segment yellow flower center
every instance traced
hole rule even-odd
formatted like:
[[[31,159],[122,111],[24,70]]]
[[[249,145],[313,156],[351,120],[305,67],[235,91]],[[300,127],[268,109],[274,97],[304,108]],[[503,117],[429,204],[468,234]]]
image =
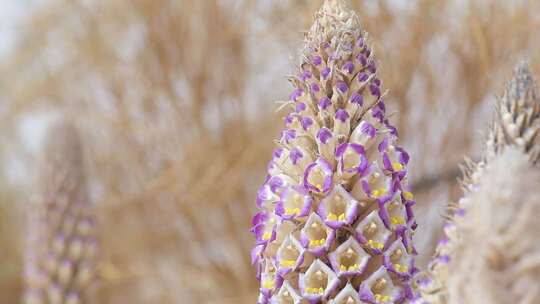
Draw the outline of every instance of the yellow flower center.
[[[414,197],[414,196],[411,192],[407,191],[404,191],[403,194],[404,198],[408,200],[412,200]]]
[[[383,244],[380,242],[375,241],[370,239],[367,243],[368,245],[369,246],[374,249],[382,250],[384,248],[384,244]]]
[[[404,225],[405,223],[405,219],[403,217],[399,216],[392,216],[390,219],[392,224],[397,225]]]
[[[393,162],[392,165],[393,170],[396,171],[400,171],[404,169],[402,168],[404,168],[402,164],[398,162]]]
[[[318,288],[314,287],[308,287],[307,286],[306,291],[311,294],[315,294],[322,295],[324,293],[324,289],[322,287]]]

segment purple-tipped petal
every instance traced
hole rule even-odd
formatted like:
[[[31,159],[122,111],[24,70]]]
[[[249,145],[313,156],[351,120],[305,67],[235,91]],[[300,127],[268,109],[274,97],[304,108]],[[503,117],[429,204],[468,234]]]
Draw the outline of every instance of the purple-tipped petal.
[[[304,187],[309,190],[319,193],[323,193],[327,192],[331,189],[332,183],[333,173],[333,169],[329,162],[321,157],[307,167],[304,174]]]

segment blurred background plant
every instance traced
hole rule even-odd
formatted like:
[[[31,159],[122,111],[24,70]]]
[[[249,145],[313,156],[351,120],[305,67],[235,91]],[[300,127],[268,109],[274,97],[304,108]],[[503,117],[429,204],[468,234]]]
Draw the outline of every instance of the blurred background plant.
[[[101,250],[99,303],[255,303],[257,288],[248,252],[253,242],[249,229],[257,185],[261,183],[281,119],[274,101],[287,99],[290,89],[285,77],[297,62],[303,36],[322,1],[292,0],[275,1],[235,0],[139,0],[75,1],[51,0],[37,1],[18,19],[15,43],[0,56],[0,154],[3,159],[0,196],[0,301],[14,304],[20,299],[22,282],[22,241],[26,223],[21,215],[36,187],[35,173],[44,127],[57,116],[69,116],[81,131],[89,164],[90,194],[99,211]],[[463,155],[479,155],[482,139],[495,97],[490,92],[498,92],[517,60],[528,57],[534,71],[540,71],[540,36],[534,34],[540,25],[540,1],[351,0],[374,44],[384,85],[390,90],[386,103],[401,134],[402,143],[411,154],[412,182],[418,203],[416,211],[420,226],[416,238],[422,266],[432,254],[446,204],[460,195],[456,180]]]

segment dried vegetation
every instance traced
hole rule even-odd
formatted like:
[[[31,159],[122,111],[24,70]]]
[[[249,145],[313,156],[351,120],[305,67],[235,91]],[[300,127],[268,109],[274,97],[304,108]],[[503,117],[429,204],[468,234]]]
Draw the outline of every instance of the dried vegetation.
[[[295,52],[321,1],[188,0],[168,1],[164,0],[56,1],[41,3],[24,22],[15,51],[3,59],[0,68],[0,115],[1,137],[0,153],[4,166],[0,196],[0,300],[15,304],[21,293],[21,212],[36,186],[32,168],[36,165],[36,150],[24,136],[31,122],[58,114],[71,117],[80,129],[86,145],[91,195],[99,208],[102,249],[99,273],[102,281],[99,303],[217,303],[254,303],[257,289],[248,255],[253,240],[248,231],[253,211],[256,185],[260,183],[279,124],[273,101],[287,98],[290,87],[281,75],[287,74],[290,61],[299,63]],[[391,90],[386,101],[401,113],[394,121],[411,156],[418,203],[417,215],[421,229],[417,236],[418,250],[430,257],[433,242],[444,204],[459,193],[455,188],[456,167],[464,155],[479,155],[481,138],[477,131],[487,123],[495,90],[518,59],[529,57],[533,70],[538,72],[540,37],[534,34],[540,25],[538,1],[443,1],[419,0],[390,5],[390,1],[351,1],[371,37],[381,66],[383,84]]]

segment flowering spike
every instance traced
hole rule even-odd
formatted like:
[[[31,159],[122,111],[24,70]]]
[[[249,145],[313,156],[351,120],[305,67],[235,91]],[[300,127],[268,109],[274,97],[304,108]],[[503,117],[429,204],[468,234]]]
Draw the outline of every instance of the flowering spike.
[[[539,160],[538,134],[540,127],[540,97],[537,87],[527,62],[520,62],[514,71],[514,77],[510,80],[502,97],[499,101],[496,107],[496,116],[491,126],[486,145],[486,157],[492,157],[506,146],[514,145],[530,155],[533,163],[535,163]]]
[[[44,166],[40,176],[43,188],[39,199],[29,215],[30,222],[29,243],[26,253],[25,268],[26,290],[23,303],[88,303],[90,295],[91,284],[94,279],[95,250],[94,223],[92,208],[87,195],[82,149],[78,134],[74,127],[69,122],[63,122],[54,126],[49,132],[46,140]]]
[[[450,208],[455,211],[450,216],[450,220],[444,227],[444,237],[438,244],[435,256],[431,262],[428,271],[419,276],[418,283],[422,296],[420,303],[519,303],[524,302],[535,303],[540,302],[540,294],[531,292],[518,292],[520,286],[532,286],[540,280],[538,272],[523,266],[524,261],[540,257],[540,250],[534,246],[540,241],[536,233],[540,228],[537,220],[540,215],[540,194],[537,189],[540,182],[540,175],[534,165],[538,163],[540,147],[537,136],[540,128],[540,96],[530,71],[526,63],[520,63],[515,69],[513,77],[509,82],[503,95],[498,101],[494,118],[490,126],[483,158],[476,165],[469,160],[465,165],[463,185],[465,195]],[[492,280],[497,276],[501,280]],[[476,293],[481,289],[482,293]]]
[[[365,32],[360,29],[358,17],[346,8],[342,0],[327,0],[316,16],[315,23],[307,35],[303,59],[297,75],[291,78],[294,89],[290,99],[290,112],[286,114],[284,130],[268,167],[268,175],[257,196],[258,213],[254,217],[252,230],[256,237],[256,245],[252,252],[252,259],[260,273],[261,282],[259,303],[334,303],[338,304],[383,303],[411,299],[410,282],[415,270],[413,259],[415,252],[411,236],[416,225],[412,211],[413,195],[407,190],[406,179],[409,156],[397,143],[397,132],[388,119],[383,98],[383,88],[377,74],[377,66]]]

